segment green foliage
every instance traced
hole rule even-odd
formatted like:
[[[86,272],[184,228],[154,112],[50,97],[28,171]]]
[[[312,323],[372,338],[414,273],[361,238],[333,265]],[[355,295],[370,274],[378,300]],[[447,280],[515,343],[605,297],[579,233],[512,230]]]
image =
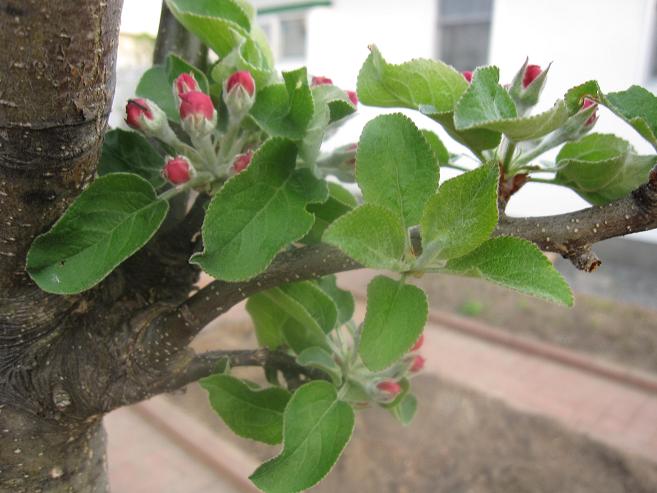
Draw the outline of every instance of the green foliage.
[[[322,348],[318,347],[311,347],[302,351],[297,358],[297,363],[303,366],[314,368],[316,368],[323,371],[331,377],[333,384],[337,387],[341,386],[342,378],[342,371],[329,352]]]
[[[368,267],[400,271],[406,270],[409,266],[404,260],[407,233],[400,222],[397,216],[384,207],[369,204],[365,204],[342,216],[329,227],[323,237],[324,241],[339,248],[353,259]]]
[[[417,409],[417,398],[412,394],[406,393],[397,404],[389,409],[392,415],[404,426],[408,426],[414,417]]]
[[[426,296],[422,290],[414,286],[405,284],[383,276],[378,276],[369,283],[367,291],[367,310],[362,332],[359,350],[360,355],[364,363],[370,370],[377,371],[385,369],[395,362],[411,348],[421,333],[427,320],[428,310]]]
[[[431,198],[425,207],[421,222],[422,243],[424,251],[421,260],[427,264],[437,261],[446,260],[464,255],[476,248],[489,237],[495,228],[498,220],[497,195],[499,172],[497,163],[493,162],[458,176],[444,183],[439,189],[438,193]]]
[[[337,286],[336,277],[333,275],[320,278],[317,282],[317,286],[321,289],[332,299],[336,306],[337,312],[337,325],[340,326],[350,320],[354,314],[355,304],[353,296],[349,291],[342,289]]]
[[[350,192],[341,186],[335,183],[329,182],[328,187],[329,194],[328,198],[325,202],[317,204],[309,204],[307,210],[315,215],[315,221],[310,231],[301,241],[307,244],[313,244],[320,243],[325,230],[337,219],[353,209],[356,205],[356,200]]]
[[[162,186],[165,182],[161,175],[164,160],[143,136],[135,132],[126,131],[121,129],[113,129],[105,135],[101,156],[97,172],[101,176],[108,174],[121,172],[134,173],[145,179],[155,188]]]
[[[314,105],[312,93],[309,86],[306,69],[302,68],[291,72],[283,72],[284,84],[273,84],[264,88],[259,92],[255,104],[251,110],[251,114],[259,126],[270,135],[286,137],[295,140],[302,140],[312,119],[314,111]]]
[[[569,306],[573,304],[572,294],[567,283],[538,248],[534,244],[523,239],[512,237],[498,237],[485,242],[478,248],[465,256],[449,261],[445,268],[447,272],[473,277],[479,277],[516,290]]]
[[[282,441],[283,415],[284,409],[290,398],[290,393],[280,388],[271,388],[256,390],[242,381],[229,375],[217,374],[200,380],[200,384],[209,393],[209,401],[213,408],[234,433],[244,438],[248,438],[269,444],[276,444]]]
[[[216,278],[231,281],[246,280],[265,270],[279,250],[286,245],[303,237],[313,226],[314,216],[306,211],[307,204],[325,202],[328,193],[325,182],[318,180],[307,170],[295,170],[297,153],[295,144],[288,140],[274,138],[265,143],[254,156],[248,169],[229,180],[213,198],[208,208],[202,230],[205,250],[193,256],[192,261],[198,264],[208,273]]]
[[[137,175],[125,173],[112,173],[96,180],[82,193],[50,230],[35,239],[27,255],[27,272],[43,291],[59,294],[75,294],[91,288],[103,279],[116,267],[142,247],[157,231],[167,214],[168,202],[157,197],[153,188],[147,181]]]
[[[657,97],[647,90],[637,85],[633,85],[627,90],[607,94],[602,102],[608,106],[612,111],[628,123],[645,139],[649,142],[657,149]]]
[[[398,216],[404,229],[418,224],[425,203],[438,187],[439,172],[433,152],[426,140],[410,119],[401,114],[380,115],[366,125],[361,135],[356,158],[356,177],[366,203],[377,205],[387,208]]]
[[[588,201],[597,205],[601,205],[624,196],[646,181],[648,174],[657,161],[657,156],[640,156],[636,154],[628,142],[611,134],[590,134],[577,141],[568,143],[563,146],[556,159],[558,170],[556,176],[557,182],[571,188]]]
[[[280,455],[260,466],[250,478],[260,489],[267,493],[294,493],[310,488],[322,479],[329,471],[338,459],[351,436],[354,424],[354,413],[349,405],[339,400],[335,388],[330,383],[318,381],[305,384],[293,396],[285,409],[284,418],[283,449]]]

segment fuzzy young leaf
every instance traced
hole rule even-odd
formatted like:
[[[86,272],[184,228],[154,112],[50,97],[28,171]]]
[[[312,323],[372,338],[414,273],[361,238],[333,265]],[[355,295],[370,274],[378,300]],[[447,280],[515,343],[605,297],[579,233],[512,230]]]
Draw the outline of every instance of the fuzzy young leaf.
[[[287,139],[270,139],[256,152],[250,165],[246,170],[230,179],[211,201],[207,211],[202,230],[205,250],[192,257],[192,262],[199,264],[206,272],[216,278],[229,281],[246,280],[265,270],[282,247],[303,237],[312,227],[314,218],[306,209],[307,204],[325,201],[328,193],[326,183],[317,179],[307,170],[296,170],[296,145]]]
[[[429,144],[434,153],[436,158],[439,165],[443,165],[448,163],[450,158],[449,153],[447,149],[436,133],[429,130],[424,129],[420,131],[424,137]]]
[[[417,408],[417,398],[412,394],[407,392],[395,406],[389,409],[392,415],[404,426],[408,426],[415,415]]]
[[[290,398],[290,393],[282,388],[269,388],[261,390],[253,389],[244,382],[231,376],[222,374],[216,374],[199,380],[200,385],[208,392],[211,406],[233,432],[240,436],[269,444],[278,444],[282,441],[283,418],[283,412]]]
[[[137,175],[126,173],[113,173],[97,179],[85,190],[78,197],[50,230],[35,239],[27,255],[27,271],[34,281],[45,291],[58,294],[75,294],[90,288],[98,283],[120,264],[147,243],[161,225],[168,211],[168,202],[157,198],[155,191],[147,181]]]
[[[418,224],[426,201],[432,196],[438,186],[439,170],[431,148],[422,134],[408,117],[401,114],[381,115],[368,123],[361,134],[356,159],[356,177],[366,203],[373,204],[385,207],[399,217],[404,229]]]
[[[126,131],[121,129],[113,129],[105,135],[98,171],[100,176],[112,173],[123,172],[134,173],[145,179],[156,188],[162,186],[165,182],[161,175],[164,160],[143,136],[135,132]]]
[[[342,380],[342,373],[341,369],[329,352],[322,348],[318,347],[310,347],[300,353],[296,360],[299,365],[319,369],[328,374],[336,387],[340,387]]]
[[[278,347],[285,342],[297,353],[314,346],[328,348],[325,333],[332,329],[337,316],[334,305],[332,315],[326,305],[333,302],[320,289],[310,283],[297,283],[296,287],[289,288],[295,285],[286,285],[268,290],[254,295],[249,299],[248,308],[256,326],[256,333],[260,343],[269,347]],[[319,299],[321,295],[325,296],[323,300]]]
[[[558,167],[556,178],[557,182],[572,189],[588,201],[597,205],[601,205],[624,196],[646,181],[650,171],[657,161],[657,156],[637,156],[627,141],[610,134],[596,134],[590,134],[575,142],[570,142],[563,146],[556,159]]]
[[[498,221],[497,196],[499,170],[496,162],[491,162],[476,169],[453,178],[441,185],[436,195],[430,199],[425,208],[421,223],[423,250],[422,260],[428,264],[435,260],[445,260],[461,256],[473,250],[489,238]]]
[[[426,322],[428,313],[428,306],[425,293],[419,288],[415,286],[404,284],[384,276],[378,276],[371,281],[367,289],[367,309],[360,342],[359,351],[364,364],[372,371],[378,371],[387,368],[409,351],[420,335]]]
[[[357,90],[359,98],[364,104],[383,107],[403,107],[418,110],[424,109],[430,113],[448,113],[454,110],[456,103],[468,86],[462,75],[452,67],[440,61],[424,59],[417,59],[398,65],[389,64],[384,59],[376,46],[372,46],[370,54],[361,69],[358,77]]]
[[[260,489],[267,493],[295,493],[310,488],[321,480],[334,466],[351,436],[354,424],[354,412],[348,404],[339,400],[334,386],[327,382],[315,381],[303,385],[291,398],[285,410],[284,417],[283,450],[278,456],[260,466],[250,478]]]
[[[454,115],[454,122],[456,130],[465,130],[477,128],[482,128],[487,124],[501,120],[517,118],[517,111],[515,105],[510,95],[499,83],[499,68],[492,66],[475,69],[472,82],[457,104]]]
[[[657,149],[657,97],[649,91],[639,86],[635,85],[624,91],[616,92],[607,94],[601,102],[607,106],[616,114],[622,118],[627,122],[644,138]]]
[[[341,326],[352,318],[355,308],[354,298],[351,292],[342,289],[337,286],[336,276],[331,275],[320,278],[317,282],[318,287],[324,291],[334,302],[337,308],[337,326]]]
[[[301,241],[306,244],[315,244],[321,242],[322,236],[327,228],[336,220],[356,207],[356,200],[350,192],[336,183],[328,182],[329,198],[321,204],[310,204],[307,209],[311,213],[315,214],[315,221],[311,230]]]
[[[305,135],[314,113],[314,105],[312,93],[307,81],[307,72],[305,67],[291,72],[283,72],[284,84],[272,84],[259,91],[256,101],[251,110],[251,114],[259,126],[272,136],[281,136],[300,141]]]
[[[573,304],[572,293],[567,283],[540,250],[532,243],[526,240],[514,237],[498,237],[485,242],[477,249],[465,256],[450,261],[445,268],[446,272],[472,277],[479,277],[519,291],[569,306]]]
[[[384,207],[370,204],[365,204],[344,215],[334,222],[326,231],[323,237],[323,241],[338,248],[355,260],[368,267],[386,269],[397,271],[404,271],[408,267],[404,261],[404,257],[407,233],[402,226],[397,216]]]

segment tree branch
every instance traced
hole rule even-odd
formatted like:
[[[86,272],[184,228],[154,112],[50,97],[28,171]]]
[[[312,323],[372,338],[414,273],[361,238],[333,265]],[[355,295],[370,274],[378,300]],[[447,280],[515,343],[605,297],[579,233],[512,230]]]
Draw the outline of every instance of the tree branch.
[[[205,70],[207,61],[207,49],[198,38],[185,29],[175,18],[163,1],[153,60],[153,64],[162,64],[169,53],[176,53],[188,62],[202,70]]]
[[[294,357],[282,351],[274,351],[264,348],[259,349],[239,350],[213,351],[195,355],[187,365],[181,367],[156,385],[151,388],[154,393],[170,392],[181,388],[200,379],[217,372],[221,362],[227,362],[230,367],[253,367],[272,368],[282,372],[288,380],[288,386],[293,388],[307,381],[320,379],[327,380],[328,376],[323,371],[298,365]]]

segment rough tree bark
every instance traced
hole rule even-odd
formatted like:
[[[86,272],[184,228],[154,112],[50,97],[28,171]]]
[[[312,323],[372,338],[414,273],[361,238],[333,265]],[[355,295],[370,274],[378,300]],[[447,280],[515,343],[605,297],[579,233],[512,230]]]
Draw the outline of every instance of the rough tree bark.
[[[102,417],[109,411],[182,386],[212,372],[220,358],[229,358],[232,365],[270,366],[281,369],[292,385],[323,376],[307,372],[283,354],[262,350],[218,351],[196,356],[187,345],[207,323],[255,292],[287,282],[311,278],[360,267],[336,249],[323,245],[292,249],[280,254],[266,272],[246,283],[213,282],[190,297],[199,272],[186,261],[195,249],[202,217],[203,196],[184,214],[177,212],[167,221],[167,228],[93,290],[74,296],[53,296],[40,291],[25,274],[25,254],[34,237],[48,228],[94,175],[114,88],[114,69],[122,0],[0,0],[0,492],[99,492],[108,490]],[[657,227],[657,171],[644,185],[628,197],[607,206],[542,219],[502,219],[496,234],[513,234],[531,239],[544,249],[560,252],[588,271],[598,262],[590,245],[604,238]],[[164,30],[181,33],[165,19]],[[167,45],[162,41],[158,46],[160,59]]]

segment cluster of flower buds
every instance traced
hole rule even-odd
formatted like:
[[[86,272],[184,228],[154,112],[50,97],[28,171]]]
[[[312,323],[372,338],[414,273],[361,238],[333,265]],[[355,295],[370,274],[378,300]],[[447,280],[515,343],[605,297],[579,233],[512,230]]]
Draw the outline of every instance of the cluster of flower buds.
[[[223,98],[230,115],[232,121],[237,122],[241,121],[251,108],[255,101],[256,86],[255,81],[250,72],[246,71],[237,71],[227,78],[224,84]]]
[[[324,76],[313,76],[311,79],[311,87],[315,87],[325,85],[333,85],[332,79]],[[358,97],[356,92],[351,90],[346,90],[345,92],[349,100],[354,106],[358,106],[358,101],[359,103]]]
[[[379,394],[379,398],[385,402],[389,402],[395,399],[395,398],[403,389],[398,380],[391,378],[387,378],[380,381],[376,384],[376,388]],[[424,334],[422,334],[410,349],[409,356],[407,371],[410,374],[415,374],[419,372],[424,368],[426,361],[424,357],[416,353],[420,350],[424,343]]]

